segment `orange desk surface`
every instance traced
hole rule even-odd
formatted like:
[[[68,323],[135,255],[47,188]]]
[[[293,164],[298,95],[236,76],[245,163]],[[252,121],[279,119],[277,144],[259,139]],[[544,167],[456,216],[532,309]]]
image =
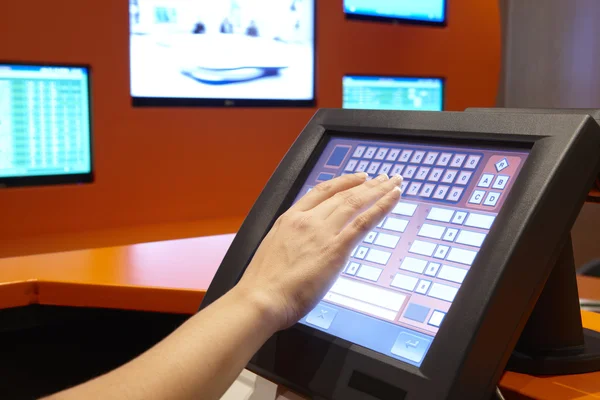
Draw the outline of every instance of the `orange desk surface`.
[[[234,234],[86,250],[0,259],[0,309],[34,304],[108,308],[191,314],[197,310],[204,294],[234,236]],[[541,378],[508,372],[501,381],[502,388],[521,397],[541,399],[600,399],[600,373]],[[600,299],[600,279],[578,277],[580,298]],[[585,327],[600,331],[600,314],[582,312]]]
[[[204,294],[233,238],[233,234],[224,235],[76,251],[0,259],[0,309],[34,304],[108,308],[191,314],[197,311]]]

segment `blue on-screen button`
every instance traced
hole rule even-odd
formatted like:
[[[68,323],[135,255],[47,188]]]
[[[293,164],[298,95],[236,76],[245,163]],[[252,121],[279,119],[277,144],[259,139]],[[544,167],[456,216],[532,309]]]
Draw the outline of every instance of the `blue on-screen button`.
[[[306,317],[306,322],[310,324],[318,327],[324,329],[329,329],[337,313],[337,310],[326,306],[322,306],[320,304],[312,310]]]
[[[350,149],[349,147],[339,147],[339,146],[334,149],[329,158],[326,164],[328,166],[333,166],[338,167],[342,165],[343,161],[348,153]]]
[[[327,173],[320,173],[317,178],[317,181],[325,181],[333,179],[334,175],[335,174]]]
[[[407,332],[401,332],[398,336],[394,345],[391,351],[394,354],[398,356],[409,360],[416,363],[421,363],[432,341],[423,337],[414,335]]]

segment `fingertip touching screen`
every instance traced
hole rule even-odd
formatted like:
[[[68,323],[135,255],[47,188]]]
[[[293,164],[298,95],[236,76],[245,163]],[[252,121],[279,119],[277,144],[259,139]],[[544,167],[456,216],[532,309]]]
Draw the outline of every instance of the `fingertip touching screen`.
[[[303,324],[416,366],[421,365],[456,296],[526,160],[530,150],[518,148],[454,145],[441,145],[429,142],[368,140],[332,136],[310,172],[295,201],[319,183],[344,174],[366,172],[372,178],[380,174],[404,176],[402,198],[390,214],[360,241],[333,286],[320,303],[299,322]]]

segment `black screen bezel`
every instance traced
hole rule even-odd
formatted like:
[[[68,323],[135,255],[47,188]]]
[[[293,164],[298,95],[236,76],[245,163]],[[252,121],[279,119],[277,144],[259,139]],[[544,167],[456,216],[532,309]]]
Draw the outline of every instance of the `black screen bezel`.
[[[193,98],[171,97],[152,97],[134,96],[131,92],[131,45],[128,40],[129,72],[129,93],[132,106],[141,108],[148,107],[174,108],[196,107],[235,108],[308,108],[315,107],[317,103],[317,54],[318,46],[317,35],[318,31],[317,26],[318,19],[317,14],[317,0],[313,0],[313,54],[312,67],[313,71],[312,88],[312,99],[269,99],[227,98]]]
[[[303,325],[298,324],[289,330],[275,334],[255,356],[248,368],[270,379],[307,394],[333,398],[358,399],[359,395],[346,386],[353,371],[372,374],[389,383],[400,387],[415,398],[468,398],[490,392],[497,381],[550,271],[555,254],[547,250],[559,248],[573,223],[598,168],[597,154],[600,147],[600,128],[589,116],[509,114],[502,115],[358,110],[320,110],[296,141],[263,191],[236,237],[209,289],[201,307],[205,307],[234,286],[257,247],[275,219],[293,199],[292,192],[304,183],[306,168],[314,157],[327,132],[380,137],[413,137],[422,142],[423,137],[461,142],[490,143],[500,147],[531,146],[530,154],[507,199],[422,364],[418,368]],[[315,371],[312,381],[301,383],[288,371],[277,370],[274,359],[293,355],[294,347],[303,349],[303,358],[310,359],[310,348],[323,343],[328,354],[339,354],[328,371]],[[543,221],[552,217],[555,224],[544,226]],[[278,342],[287,343],[288,338],[294,345],[278,346]],[[478,265],[495,265],[496,269],[482,268]],[[323,375],[330,375],[327,383],[323,383]],[[312,347],[301,347],[301,342],[309,343]],[[518,312],[506,313],[507,308]]]
[[[93,183],[95,179],[94,164],[94,140],[92,92],[92,68],[90,64],[65,63],[53,62],[6,61],[0,59],[0,65],[10,65],[40,67],[75,68],[85,69],[87,73],[88,99],[89,137],[90,173],[45,175],[20,177],[0,177],[0,188],[15,188],[20,187],[43,186],[74,184],[86,184]]]

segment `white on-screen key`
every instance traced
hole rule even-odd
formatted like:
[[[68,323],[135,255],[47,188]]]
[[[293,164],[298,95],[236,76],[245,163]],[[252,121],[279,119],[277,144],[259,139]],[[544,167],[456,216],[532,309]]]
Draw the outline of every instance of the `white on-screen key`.
[[[443,265],[438,275],[438,278],[449,281],[462,284],[468,272],[468,270],[456,267],[445,265]]]
[[[371,163],[369,166],[369,167],[366,172],[370,174],[375,174],[379,168],[381,164],[380,162],[371,162]]]
[[[353,157],[356,157],[361,158],[364,153],[366,149],[366,146],[358,146],[355,151],[353,155]]]
[[[355,275],[360,266],[361,265],[355,262],[350,262],[345,271],[346,274],[351,275]]]
[[[458,229],[452,228],[448,228],[446,231],[446,232],[443,237],[443,240],[451,242],[454,241],[458,233]]]
[[[398,149],[392,149],[386,158],[387,161],[396,161],[397,158],[400,152],[400,150]]]
[[[451,302],[453,301],[458,291],[458,288],[451,286],[445,285],[438,283],[433,283],[429,292],[428,296]]]
[[[425,223],[421,228],[418,233],[418,237],[419,236],[435,239],[441,239],[443,235],[446,228],[443,226],[435,225]]]
[[[377,153],[375,157],[375,159],[380,160],[384,160],[386,155],[389,150],[388,148],[380,148]]]
[[[400,267],[400,268],[404,270],[409,271],[420,274],[424,272],[426,265],[427,267],[427,261],[410,257],[405,257]]]
[[[434,254],[434,258],[443,259],[445,258],[450,248],[448,247],[450,246],[439,245],[436,249]]]
[[[409,252],[426,256],[431,257],[433,254],[437,245],[435,243],[427,242],[419,240],[415,240],[411,246],[409,250]]]
[[[410,291],[414,290],[418,281],[418,278],[411,276],[403,274],[398,273],[394,278],[391,284],[391,286],[404,290]]]
[[[354,256],[356,258],[360,259],[364,259],[369,249],[366,247],[360,246],[357,250]]]
[[[454,247],[455,248],[451,248],[448,254],[447,259],[449,261],[467,265],[472,265],[473,262],[478,252]]]
[[[435,207],[433,207],[429,213],[427,217],[428,220],[431,220],[441,222],[450,222],[451,219],[454,214],[454,210]]]
[[[356,172],[364,172],[367,170],[369,163],[369,161],[360,161],[357,168],[356,167]]]
[[[390,230],[402,233],[405,231],[409,221],[402,219],[388,217],[385,222],[383,226],[383,230],[384,229]]]
[[[473,213],[471,213],[467,218],[464,225],[466,226],[479,228],[482,229],[490,229],[495,219],[496,216]]]
[[[465,219],[467,216],[467,212],[459,211],[457,211],[452,221],[453,224],[459,224],[459,225],[464,223]]]
[[[375,245],[381,246],[393,249],[396,248],[397,245],[400,239],[401,238],[397,236],[384,233],[379,233],[376,238],[374,242]]]
[[[381,168],[379,172],[379,174],[389,174],[392,167],[392,164],[388,163],[384,163]]]
[[[358,277],[376,282],[377,282],[383,270],[382,269],[366,265],[361,265],[361,266],[356,275]]]
[[[391,310],[381,307],[347,296],[338,294],[331,291],[325,295],[324,300],[336,304],[353,309],[365,314],[369,314],[387,320],[394,321],[398,311]]]
[[[383,251],[375,249],[370,249],[365,259],[368,261],[383,265],[386,265],[389,260],[391,256],[390,252]]]
[[[406,296],[398,292],[381,288],[368,283],[365,283],[352,279],[340,277],[329,291],[331,292],[352,298],[394,311],[399,311],[404,303]]]
[[[399,202],[392,211],[393,214],[395,214],[412,217],[414,214],[418,206],[417,204],[403,202]]]
[[[426,294],[432,282],[428,280],[420,280],[416,289],[415,292],[421,294]]]
[[[425,271],[425,275],[431,276],[435,276],[438,272],[438,271],[442,264],[430,262],[427,266],[426,270]]]
[[[474,190],[472,194],[470,200],[469,198],[469,203],[472,204],[481,204],[481,203],[483,200],[486,193],[485,191],[479,190]]]
[[[476,247],[481,247],[486,237],[486,234],[465,230],[462,230],[459,234],[456,239],[456,243],[468,245]]]
[[[355,168],[359,160],[351,159],[348,163],[345,169],[345,171],[350,172],[354,171]]]
[[[363,241],[370,244],[374,242],[376,235],[377,237],[377,232],[373,231],[370,231],[366,236]]]

